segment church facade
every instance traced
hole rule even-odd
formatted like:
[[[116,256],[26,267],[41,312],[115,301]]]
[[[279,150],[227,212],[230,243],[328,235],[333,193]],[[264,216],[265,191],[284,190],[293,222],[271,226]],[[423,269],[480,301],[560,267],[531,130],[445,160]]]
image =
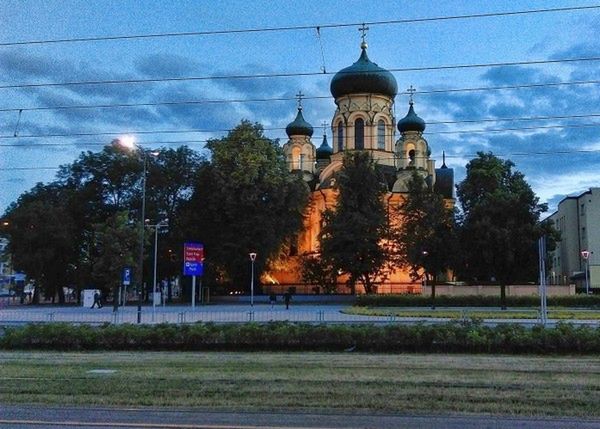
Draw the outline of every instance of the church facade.
[[[304,285],[301,274],[301,255],[319,255],[319,235],[322,222],[322,214],[325,209],[335,207],[337,195],[335,187],[336,174],[341,168],[345,151],[368,151],[384,172],[388,189],[384,201],[388,210],[399,205],[407,194],[407,183],[415,170],[434,191],[443,195],[448,206],[453,206],[454,172],[443,163],[440,168],[436,168],[429,145],[423,134],[427,124],[415,112],[411,87],[407,114],[397,122],[394,116],[394,105],[397,92],[397,83],[393,75],[370,60],[367,54],[367,45],[363,38],[359,60],[336,73],[331,81],[330,89],[336,107],[331,122],[332,143],[330,147],[325,131],[321,143],[317,148],[312,139],[314,130],[304,117],[300,92],[296,118],[285,128],[289,139],[282,147],[291,173],[300,174],[310,187],[310,201],[305,214],[303,231],[292,240],[288,254],[273,262],[263,281],[266,290],[279,292],[293,286],[298,293],[319,293],[313,285]],[[399,268],[377,287],[379,293],[421,293],[421,282],[411,280],[407,271]],[[348,291],[342,277],[337,288],[341,292]]]

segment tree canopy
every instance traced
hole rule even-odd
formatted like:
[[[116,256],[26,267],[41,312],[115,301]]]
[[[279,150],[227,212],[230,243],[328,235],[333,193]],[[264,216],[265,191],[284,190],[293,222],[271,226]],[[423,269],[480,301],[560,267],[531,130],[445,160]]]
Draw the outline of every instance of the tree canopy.
[[[323,214],[324,225],[320,237],[321,258],[327,261],[338,273],[349,277],[349,286],[353,288],[357,281],[364,286],[366,294],[376,292],[376,284],[385,276],[388,257],[384,241],[388,236],[387,214],[383,202],[383,196],[386,191],[385,181],[368,152],[349,152],[344,155],[343,165],[336,178],[336,187],[339,193],[335,210],[326,210]]]
[[[399,252],[401,264],[410,268],[410,274],[413,279],[419,278],[423,270],[435,283],[439,275],[453,267],[457,249],[455,213],[454,209],[447,207],[443,197],[430,189],[426,184],[422,176],[415,172],[408,183],[408,194],[399,207],[399,213],[400,223],[394,240]]]
[[[547,205],[539,203],[539,199],[526,181],[523,174],[513,169],[514,165],[510,160],[502,160],[490,153],[479,152],[477,157],[469,162],[466,167],[466,178],[457,187],[457,193],[463,212],[461,235],[462,252],[464,259],[461,265],[461,271],[464,277],[481,280],[497,280],[502,286],[519,281],[533,280],[537,278],[537,239],[549,230],[549,224],[539,222],[541,214],[547,210]]]
[[[271,257],[275,256],[286,239],[294,234],[301,228],[303,215],[308,199],[308,186],[297,176],[289,173],[282,150],[277,141],[265,138],[261,125],[244,121],[230,132],[226,137],[210,140],[206,147],[211,152],[210,161],[206,161],[200,168],[195,188],[188,209],[189,230],[196,238],[204,243],[208,276],[218,280],[244,286],[249,283],[250,269],[249,252],[257,252],[256,269],[257,276],[264,269]]]

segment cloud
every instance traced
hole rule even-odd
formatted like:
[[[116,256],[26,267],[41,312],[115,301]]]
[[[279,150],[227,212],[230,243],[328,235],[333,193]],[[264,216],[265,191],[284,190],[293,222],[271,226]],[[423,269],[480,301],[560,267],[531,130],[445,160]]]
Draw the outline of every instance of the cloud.
[[[158,53],[146,56],[136,60],[135,63],[136,70],[142,75],[154,78],[173,77],[179,77],[190,76],[200,72],[204,74],[212,68],[209,65],[200,63],[190,58],[175,54],[167,53]]]

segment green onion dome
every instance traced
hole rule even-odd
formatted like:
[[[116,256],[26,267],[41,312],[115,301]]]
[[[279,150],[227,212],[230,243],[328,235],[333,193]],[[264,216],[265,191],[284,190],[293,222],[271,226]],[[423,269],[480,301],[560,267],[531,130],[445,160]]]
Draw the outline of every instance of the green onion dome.
[[[397,125],[398,129],[401,133],[407,131],[414,131],[423,132],[426,127],[425,121],[421,118],[414,112],[413,103],[409,102],[410,106],[407,115],[403,118],[399,120]]]
[[[317,160],[324,159],[329,159],[333,152],[332,148],[328,145],[327,137],[324,133],[322,144],[316,149],[316,156]]]
[[[377,64],[370,61],[367,54],[367,44],[363,43],[361,46],[362,51],[359,59],[352,65],[341,70],[335,74],[331,82],[330,87],[331,94],[335,98],[346,95],[362,93],[381,94],[394,98],[397,93],[397,83],[392,73],[378,66]]]
[[[299,106],[297,115],[294,121],[288,124],[286,128],[286,132],[289,138],[293,135],[301,135],[311,137],[313,134],[313,129],[312,125],[305,120],[302,114],[302,108]]]

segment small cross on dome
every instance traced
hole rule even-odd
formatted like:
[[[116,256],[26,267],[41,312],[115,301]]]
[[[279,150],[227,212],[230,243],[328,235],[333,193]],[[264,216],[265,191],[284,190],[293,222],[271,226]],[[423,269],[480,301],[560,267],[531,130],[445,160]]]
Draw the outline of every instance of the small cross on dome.
[[[414,101],[413,97],[416,90],[412,85],[406,90],[408,94],[409,92],[409,104],[413,105]]]
[[[366,49],[368,45],[367,46],[366,40],[366,36],[367,32],[369,29],[370,28],[366,26],[364,22],[361,27],[359,29],[360,32],[362,32],[361,38],[362,38],[361,48]]]
[[[301,110],[302,110],[302,98],[303,98],[305,94],[303,94],[300,90],[297,95],[296,93],[296,97],[298,101],[298,109]]]

